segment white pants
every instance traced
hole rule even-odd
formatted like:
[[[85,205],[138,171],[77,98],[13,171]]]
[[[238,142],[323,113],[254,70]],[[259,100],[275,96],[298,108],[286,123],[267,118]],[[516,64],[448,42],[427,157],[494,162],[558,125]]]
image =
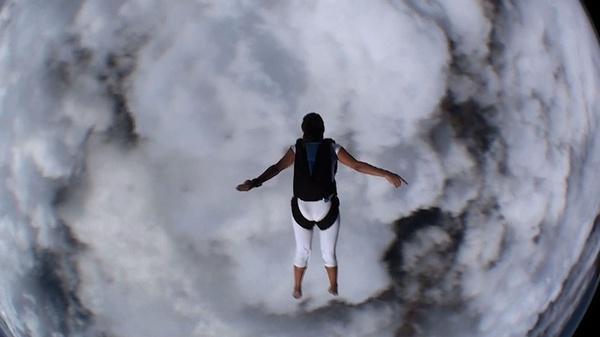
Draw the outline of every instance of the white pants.
[[[322,258],[326,267],[333,267],[337,266],[336,253],[336,246],[340,222],[339,214],[337,218],[330,227],[325,230],[320,230],[320,242]],[[296,245],[296,249],[294,261],[294,265],[301,268],[306,266],[311,253],[311,249],[313,230],[308,230],[302,227],[296,222],[292,215],[292,220]],[[298,198],[298,206],[300,211],[305,218],[312,221],[320,221],[326,216],[331,206],[331,201],[303,201]]]

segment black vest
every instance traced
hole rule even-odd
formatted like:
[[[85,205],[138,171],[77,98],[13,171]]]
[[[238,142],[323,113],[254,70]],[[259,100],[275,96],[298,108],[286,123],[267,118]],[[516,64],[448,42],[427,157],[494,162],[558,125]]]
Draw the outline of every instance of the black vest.
[[[337,192],[335,180],[335,175],[337,168],[337,159],[332,145],[336,143],[331,139],[324,139],[317,149],[315,165],[311,176],[304,141],[298,138],[296,145],[294,171],[294,196],[291,201],[292,214],[296,222],[302,227],[306,229],[311,229],[316,225],[322,230],[329,228],[336,220],[339,214],[339,200],[337,197]],[[321,221],[312,221],[305,218],[300,211],[298,205],[298,199],[306,201],[318,201],[331,197],[331,209]]]
[[[331,139],[328,138],[321,141],[316,154],[316,160],[312,175],[310,174],[308,161],[304,142],[301,138],[296,141],[295,151],[294,176],[293,186],[294,196],[305,201],[315,201],[324,199],[337,193],[335,178],[335,174],[337,169],[337,159],[332,145],[336,143]]]

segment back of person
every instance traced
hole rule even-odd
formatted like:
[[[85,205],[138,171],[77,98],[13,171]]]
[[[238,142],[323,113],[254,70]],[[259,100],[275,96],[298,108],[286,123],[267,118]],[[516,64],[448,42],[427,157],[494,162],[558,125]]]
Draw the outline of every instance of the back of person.
[[[405,181],[397,174],[354,159],[345,149],[337,144],[332,139],[323,138],[324,130],[324,123],[320,115],[312,112],[304,116],[301,127],[303,134],[276,164],[270,166],[257,178],[248,180],[236,187],[240,191],[246,191],[260,186],[286,168],[294,164],[294,178],[293,185],[294,195],[291,201],[291,208],[293,228],[296,244],[296,252],[294,258],[294,286],[293,297],[297,299],[302,297],[301,284],[311,252],[313,229],[316,225],[320,231],[321,252],[330,285],[328,291],[333,295],[337,295],[337,272],[336,245],[340,225],[339,208],[339,202],[335,177],[338,160],[345,165],[359,172],[371,175],[383,177],[396,187],[400,187]]]
[[[295,153],[293,190],[295,197],[305,201],[314,201],[329,198],[337,193],[335,174],[337,170],[337,154],[335,148],[336,142],[328,138],[320,141],[306,142],[302,139],[298,139],[292,149]]]

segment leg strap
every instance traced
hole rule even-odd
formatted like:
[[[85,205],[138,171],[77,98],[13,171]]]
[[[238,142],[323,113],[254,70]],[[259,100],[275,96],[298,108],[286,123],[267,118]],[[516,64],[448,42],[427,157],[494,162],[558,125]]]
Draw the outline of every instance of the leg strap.
[[[316,225],[320,230],[324,230],[330,227],[336,220],[339,214],[339,201],[338,197],[334,195],[331,199],[332,204],[326,216],[322,220],[318,221],[314,221],[306,219],[302,214],[300,210],[298,205],[298,201],[297,197],[293,197],[291,201],[292,215],[295,221],[302,227],[306,229],[310,230]]]

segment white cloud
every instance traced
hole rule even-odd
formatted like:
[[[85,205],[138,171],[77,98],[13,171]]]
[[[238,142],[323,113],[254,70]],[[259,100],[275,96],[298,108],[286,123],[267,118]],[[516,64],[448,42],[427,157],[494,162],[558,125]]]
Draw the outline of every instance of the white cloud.
[[[106,331],[115,336],[300,336],[308,332],[325,336],[393,336],[398,329],[431,336],[446,330],[461,336],[524,336],[555,297],[578,259],[598,209],[597,183],[589,169],[599,162],[597,128],[598,46],[577,2],[546,3],[541,1],[493,5],[476,1],[374,1],[250,2],[89,0],[75,6],[46,3],[37,7],[15,2],[0,3],[0,223],[5,238],[0,240],[0,265],[12,275],[0,278],[0,289],[11,289],[0,298],[0,311],[16,334],[42,336],[62,328],[38,323],[49,321],[31,302],[16,295],[22,292],[36,299],[33,249],[55,252],[78,270],[75,294],[94,319],[73,331],[82,335]],[[316,236],[304,287],[306,301],[299,304],[291,298],[293,239],[290,222],[291,169],[247,195],[234,190],[235,185],[275,162],[300,134],[300,118],[308,111],[322,112],[329,135],[359,158],[402,174],[410,185],[395,191],[381,178],[365,177],[340,166],[338,182],[342,203],[342,224],[338,246],[341,304],[331,303]],[[381,260],[396,237],[390,223],[399,218],[414,219],[402,243],[394,247],[402,257],[402,266],[391,266]],[[128,127],[115,125],[126,111],[134,119],[137,141],[117,139]],[[439,207],[440,218],[417,224],[414,211]],[[63,221],[82,249],[65,244]],[[451,324],[457,318],[477,322],[460,328]],[[401,279],[392,279],[388,267],[402,271]],[[29,319],[21,324],[13,318],[26,313]],[[461,308],[450,315],[445,308],[454,304]],[[433,306],[433,318],[420,314]]]

